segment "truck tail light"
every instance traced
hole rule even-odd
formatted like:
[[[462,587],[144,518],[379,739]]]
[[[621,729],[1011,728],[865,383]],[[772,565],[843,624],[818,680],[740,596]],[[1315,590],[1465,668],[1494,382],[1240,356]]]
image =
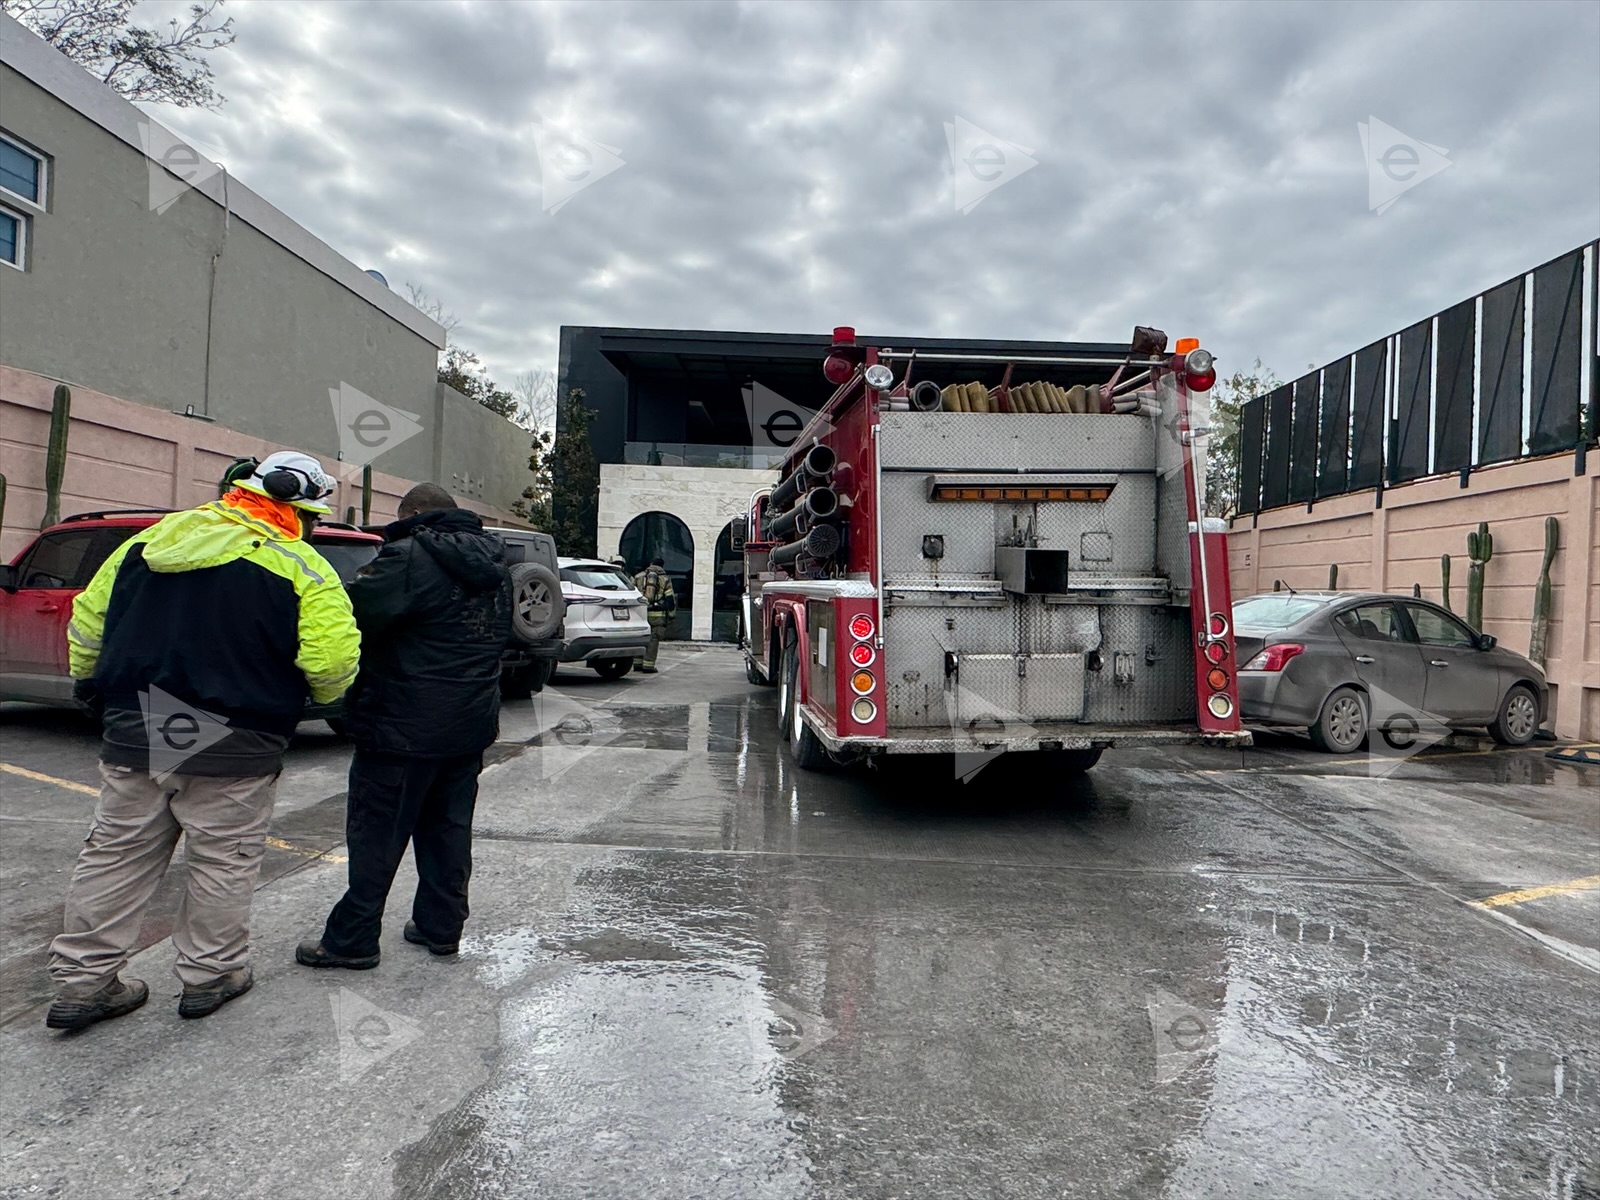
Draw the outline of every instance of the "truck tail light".
[[[1228,619],[1225,615],[1219,612],[1213,612],[1210,618],[1210,630],[1213,637],[1222,638],[1227,634],[1230,626]]]
[[[1266,647],[1241,668],[1241,670],[1275,672],[1279,672],[1295,657],[1303,653],[1305,648],[1302,644],[1290,643],[1278,643]]]
[[[869,699],[857,699],[852,705],[851,710],[852,717],[858,724],[870,724],[875,718],[878,712],[875,706]]]
[[[875,625],[872,619],[864,613],[853,617],[849,624],[849,630],[852,636],[858,640],[864,641],[871,638],[875,631]]]
[[[861,669],[853,674],[850,681],[852,689],[859,695],[865,695],[873,691],[876,685],[876,679],[872,673]]]
[[[872,665],[876,657],[875,651],[870,644],[863,642],[851,647],[850,658],[853,664],[858,667],[866,667]]]
[[[1225,641],[1215,641],[1207,644],[1205,650],[1205,658],[1214,665],[1220,664],[1225,660],[1228,654],[1228,648]]]
[[[1234,710],[1233,702],[1225,692],[1216,692],[1210,696],[1207,702],[1207,707],[1213,716],[1219,719],[1226,719],[1231,716]]]
[[[1207,674],[1207,684],[1214,691],[1223,691],[1228,687],[1229,679],[1228,673],[1219,667],[1213,667]]]

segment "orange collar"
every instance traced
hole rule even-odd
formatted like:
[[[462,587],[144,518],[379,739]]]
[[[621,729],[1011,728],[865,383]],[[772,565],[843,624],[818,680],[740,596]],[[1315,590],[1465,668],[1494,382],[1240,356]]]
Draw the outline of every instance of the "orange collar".
[[[297,509],[288,503],[276,500],[242,489],[234,488],[221,498],[224,504],[240,510],[250,517],[266,524],[289,538],[299,540],[302,536],[302,526]]]

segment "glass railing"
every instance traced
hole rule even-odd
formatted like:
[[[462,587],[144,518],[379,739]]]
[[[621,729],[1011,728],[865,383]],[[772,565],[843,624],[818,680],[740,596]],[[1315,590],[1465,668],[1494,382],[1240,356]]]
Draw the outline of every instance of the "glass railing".
[[[643,442],[626,442],[624,449],[624,462],[628,464],[716,468],[774,469],[781,465],[788,451],[777,448],[682,443]]]

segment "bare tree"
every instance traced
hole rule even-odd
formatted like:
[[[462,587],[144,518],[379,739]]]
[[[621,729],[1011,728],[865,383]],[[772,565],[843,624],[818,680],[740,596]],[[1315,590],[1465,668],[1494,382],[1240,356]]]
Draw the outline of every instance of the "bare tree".
[[[424,288],[408,281],[405,285],[413,306],[440,325],[445,331],[447,342],[452,341],[454,333],[461,323],[459,318],[452,312],[446,310],[442,300],[435,297]]]
[[[537,368],[520,373],[514,377],[512,390],[519,407],[518,423],[536,433],[553,432],[556,410],[557,380],[554,372],[546,368]]]
[[[225,0],[208,0],[190,5],[187,21],[173,18],[163,26],[141,26],[131,22],[138,0],[3,0],[3,10],[130,101],[169,103],[179,107],[219,108],[225,97],[215,89],[213,72],[202,56],[234,43],[233,18],[219,19],[218,11]]]

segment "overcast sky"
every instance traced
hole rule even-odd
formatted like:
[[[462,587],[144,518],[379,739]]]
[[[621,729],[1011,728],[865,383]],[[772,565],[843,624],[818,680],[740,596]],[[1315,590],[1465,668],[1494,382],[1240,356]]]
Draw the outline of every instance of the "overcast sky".
[[[1600,234],[1600,3],[1057,5],[1042,2],[950,4],[672,3],[344,3],[231,3],[238,43],[212,58],[226,103],[218,114],[151,108],[159,120],[214,147],[233,174],[362,267],[378,267],[397,291],[420,284],[462,319],[456,339],[481,353],[501,383],[526,367],[554,367],[559,326],[573,323],[822,333],[838,323],[888,335],[1125,340],[1136,322],[1203,339],[1226,374],[1258,357],[1288,379]],[[1381,146],[1392,179],[1449,162],[1374,214],[1359,124],[1371,119],[1444,152]],[[540,131],[560,170],[542,187]],[[962,166],[954,167],[945,125],[954,125]]]

